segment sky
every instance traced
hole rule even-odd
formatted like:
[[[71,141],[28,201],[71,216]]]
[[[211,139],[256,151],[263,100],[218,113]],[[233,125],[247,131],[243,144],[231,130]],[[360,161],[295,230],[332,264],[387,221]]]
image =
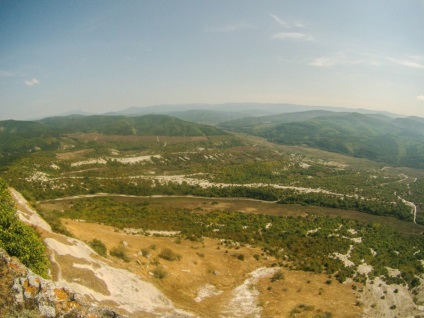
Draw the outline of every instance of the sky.
[[[81,110],[91,113],[99,113],[160,104],[249,102],[260,103],[284,103],[362,108],[424,117],[424,0],[319,0],[274,1],[266,0],[140,0],[136,1],[52,0],[46,1],[0,0],[0,120],[12,119],[25,120]]]

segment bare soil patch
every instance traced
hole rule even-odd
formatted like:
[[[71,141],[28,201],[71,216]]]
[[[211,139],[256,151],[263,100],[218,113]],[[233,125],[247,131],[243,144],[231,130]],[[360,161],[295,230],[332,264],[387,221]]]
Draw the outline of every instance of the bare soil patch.
[[[65,160],[72,160],[76,159],[85,158],[86,156],[87,155],[94,152],[94,149],[84,149],[86,150],[81,150],[69,152],[57,153],[56,155],[58,159]]]

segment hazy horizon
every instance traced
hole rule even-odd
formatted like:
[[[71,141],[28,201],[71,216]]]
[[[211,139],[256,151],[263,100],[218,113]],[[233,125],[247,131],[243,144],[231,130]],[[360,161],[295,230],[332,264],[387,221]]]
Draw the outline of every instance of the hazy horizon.
[[[212,104],[231,103],[280,103],[365,109],[424,117],[424,4],[423,0],[358,2],[338,1],[245,1],[237,0],[229,2],[199,1],[80,1],[64,2],[42,1],[32,2],[0,0],[0,120],[39,118],[79,110],[91,113],[102,113],[122,110],[131,107],[147,107],[152,105],[202,103]]]

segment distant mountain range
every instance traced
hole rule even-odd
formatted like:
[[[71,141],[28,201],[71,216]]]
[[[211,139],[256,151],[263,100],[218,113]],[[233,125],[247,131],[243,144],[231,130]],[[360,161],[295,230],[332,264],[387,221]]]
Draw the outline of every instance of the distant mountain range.
[[[356,109],[341,107],[319,106],[314,106],[291,104],[250,103],[225,103],[223,104],[179,104],[157,105],[146,107],[132,107],[116,112],[105,113],[104,115],[111,115],[138,116],[148,114],[167,114],[182,119],[196,122],[200,122],[210,124],[216,124],[224,121],[249,117],[256,117],[289,113],[322,110],[336,112],[357,112],[367,114],[381,114],[393,118],[406,117],[388,112],[375,111],[364,109]]]

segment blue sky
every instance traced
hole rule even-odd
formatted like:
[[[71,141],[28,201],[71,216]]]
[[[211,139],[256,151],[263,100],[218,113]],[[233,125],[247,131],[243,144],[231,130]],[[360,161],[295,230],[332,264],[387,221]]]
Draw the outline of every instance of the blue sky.
[[[424,117],[424,0],[385,0],[361,1],[325,0],[267,1],[236,0],[208,1],[204,0],[96,1],[89,0],[45,1],[0,0],[0,119],[26,119],[56,114],[79,109],[94,113],[120,110],[134,106],[148,106],[158,104],[247,102],[286,103],[366,108]]]

